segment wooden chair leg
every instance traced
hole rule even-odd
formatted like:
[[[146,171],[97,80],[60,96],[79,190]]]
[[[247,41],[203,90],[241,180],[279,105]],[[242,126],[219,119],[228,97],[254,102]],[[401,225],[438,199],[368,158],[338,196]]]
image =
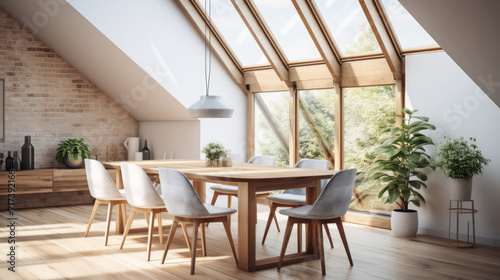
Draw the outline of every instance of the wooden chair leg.
[[[262,241],[262,244],[264,244],[269,230],[272,222],[272,220],[275,215],[275,213],[277,208],[276,204],[270,201],[270,211],[266,226]]]
[[[347,255],[349,260],[350,266],[353,266],[353,263],[348,245],[348,244],[343,226],[342,221],[340,220],[336,222],[339,232],[341,238]]]
[[[158,225],[159,239],[161,244],[165,243],[164,242],[163,234],[162,221],[161,212],[158,212],[157,215]]]
[[[298,223],[297,226],[297,252],[300,253],[302,252],[302,223]]]
[[[202,253],[203,257],[206,257],[207,255],[206,241],[205,232],[205,227],[204,223],[200,223],[200,229],[202,245]]]
[[[97,212],[98,208],[100,204],[98,200],[96,199],[89,221],[84,237],[87,237],[89,231],[92,223],[94,219]]]
[[[123,225],[126,225],[127,221],[126,209],[126,205],[125,203],[121,203],[120,206],[120,208],[122,212],[122,221]]]
[[[289,217],[288,219],[286,229],[281,251],[277,268],[278,271],[280,271],[284,257],[289,240],[292,232],[294,222],[293,224],[293,222]]]
[[[190,252],[192,251],[190,239],[189,241],[189,235],[187,229],[187,228],[184,222],[181,222],[181,226],[184,234],[185,240],[187,244],[187,246]]]
[[[161,264],[164,264],[167,254],[168,251],[174,237],[176,231],[177,225],[178,227],[178,222],[174,220],[174,221],[171,227],[167,241],[163,255]]]
[[[323,224],[327,237],[328,237],[331,248],[334,248],[333,242],[328,226],[328,224],[324,223],[326,224]]]
[[[324,276],[326,275],[325,260],[324,253],[324,249],[323,236],[321,223],[319,221],[317,222],[311,222],[316,225],[317,233],[318,247],[319,251],[321,264],[322,274]]]
[[[122,242],[120,248],[121,249],[123,248],[126,238],[130,229],[132,223],[135,216],[136,210],[132,209],[130,215],[125,229],[123,235]]]
[[[194,229],[193,238],[192,250],[191,262],[191,270],[190,274],[193,275],[194,275],[195,269],[196,249],[197,245],[198,229],[199,224],[198,221],[196,221],[194,222],[193,231]]]
[[[150,213],[146,212],[143,211],[144,216],[147,223],[149,229],[149,214]]]
[[[280,232],[280,228],[277,220],[276,214],[275,213],[273,218],[275,222],[276,227],[278,232]]]
[[[228,208],[231,208],[232,202],[232,196],[230,195],[228,195]]]
[[[223,223],[227,238],[230,246],[233,253],[234,258],[236,263],[236,266],[238,266],[238,261],[236,252],[231,232],[229,223],[226,221],[223,222]]]
[[[150,261],[151,250],[153,233],[154,227],[155,215],[156,213],[154,212],[152,212],[150,213],[148,237],[147,248],[147,261]]]
[[[104,246],[107,246],[108,241],[109,231],[111,221],[113,206],[114,206],[112,202],[111,201],[108,205],[108,209],[107,216],[106,224],[105,239]]]

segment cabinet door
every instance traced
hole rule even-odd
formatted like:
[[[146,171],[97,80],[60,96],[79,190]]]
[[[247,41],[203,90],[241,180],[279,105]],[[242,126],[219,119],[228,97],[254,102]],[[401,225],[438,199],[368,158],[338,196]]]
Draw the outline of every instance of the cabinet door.
[[[16,194],[39,193],[52,192],[52,169],[35,169],[37,170],[32,170],[16,171],[15,176],[15,186]],[[8,194],[9,172],[5,171],[0,171],[0,195]]]

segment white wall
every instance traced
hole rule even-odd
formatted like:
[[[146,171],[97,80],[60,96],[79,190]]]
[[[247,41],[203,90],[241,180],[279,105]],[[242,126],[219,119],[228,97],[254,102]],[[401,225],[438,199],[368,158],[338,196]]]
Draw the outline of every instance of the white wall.
[[[148,147],[151,152],[151,159],[163,159],[166,150],[168,159],[173,155],[173,159],[199,159],[200,155],[200,122],[196,120],[197,121],[178,121],[156,122],[139,122],[139,131],[140,143],[141,150],[144,145],[144,140],[148,139]]]
[[[196,102],[205,91],[204,76],[204,42],[201,35],[191,22],[175,0],[148,0],[146,5],[143,1],[129,0],[117,0],[107,1],[91,0],[85,1],[67,0],[71,5],[83,15],[137,64],[155,79],[164,88],[186,107]],[[215,55],[213,55],[212,70],[211,94],[219,95],[236,110],[231,119],[200,119],[200,145],[204,145],[208,142],[213,140],[220,141],[227,148],[232,150],[237,156],[246,154],[246,99],[244,94],[230,77]],[[164,110],[169,110],[169,104],[164,104]]]
[[[424,54],[406,56],[406,73],[407,107],[419,109],[419,114],[428,116],[437,129],[431,136],[435,143],[439,143],[445,135],[453,137],[477,137],[477,144],[485,156],[493,161],[486,167],[482,176],[475,176],[473,180],[473,190],[472,197],[475,201],[475,206],[479,211],[476,215],[476,241],[485,244],[500,246],[500,220],[498,216],[498,205],[500,197],[500,156],[499,142],[500,132],[498,124],[500,120],[500,108],[492,101],[486,95],[460,68],[445,52]],[[448,238],[448,212],[450,193],[448,182],[442,171],[433,172],[428,170],[429,177],[428,188],[423,194],[427,201],[425,205],[419,208],[420,227],[419,232]],[[462,220],[464,225],[463,232],[466,232],[466,220]],[[431,155],[435,157],[435,148],[431,150]]]

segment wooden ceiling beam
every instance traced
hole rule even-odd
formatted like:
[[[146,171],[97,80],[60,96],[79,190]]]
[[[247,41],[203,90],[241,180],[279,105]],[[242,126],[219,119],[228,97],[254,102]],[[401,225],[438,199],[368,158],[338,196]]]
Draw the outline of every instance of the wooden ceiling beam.
[[[237,85],[242,89],[244,93],[248,92],[245,85],[243,72],[237,63],[235,58],[230,55],[228,48],[217,33],[215,28],[207,18],[203,11],[201,11],[198,5],[191,0],[177,0],[177,1],[188,17],[193,23],[203,37],[208,41],[208,36],[211,35],[212,39],[209,43],[212,50],[221,62]],[[205,27],[208,26],[207,31],[212,34],[205,33]]]
[[[315,4],[310,1],[306,0],[292,0],[295,7],[305,26],[314,42],[334,80],[339,83],[341,75],[341,66],[339,61],[339,57],[330,43],[323,27],[316,14],[315,9],[311,6]]]
[[[391,70],[394,76],[394,80],[401,80],[402,76],[402,64],[400,55],[398,53],[397,48],[391,38],[388,27],[386,25],[374,0],[358,0],[366,17],[370,25]]]
[[[258,12],[249,1],[243,0],[231,0],[234,6],[255,39],[281,81],[289,84],[289,71],[285,59],[281,53],[278,46],[262,19]]]

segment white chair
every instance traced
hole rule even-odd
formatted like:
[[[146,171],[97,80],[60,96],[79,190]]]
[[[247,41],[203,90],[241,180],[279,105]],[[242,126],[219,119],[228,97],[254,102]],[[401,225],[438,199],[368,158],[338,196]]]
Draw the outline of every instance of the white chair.
[[[122,211],[123,222],[126,222],[126,215],[125,206],[127,202],[124,192],[120,192],[117,188],[111,177],[103,165],[98,161],[89,159],[85,159],[85,163],[86,175],[90,194],[96,199],[94,205],[84,237],[87,237],[92,223],[97,212],[98,208],[101,204],[108,204],[108,208],[106,225],[105,236],[105,241],[104,245],[107,246],[111,219],[113,207],[115,204],[117,207],[117,211]]]
[[[152,241],[154,226],[155,216],[157,216],[158,222],[158,227],[160,243],[163,243],[163,238],[161,212],[167,212],[164,202],[157,192],[154,186],[145,172],[139,165],[122,163],[121,168],[126,197],[127,201],[132,207],[130,215],[126,225],[120,249],[122,249],[136,213],[137,212],[143,212],[148,223],[147,261],[150,260]],[[186,241],[189,245],[189,239],[187,235],[187,231],[184,224],[182,224],[184,230]]]
[[[264,234],[262,241],[262,244],[264,244],[270,227],[273,216],[276,220],[275,212],[278,207],[290,207],[294,208],[306,205],[306,188],[301,188],[299,189],[287,189],[281,194],[276,194],[268,196],[267,198],[270,204],[270,212]],[[330,165],[328,161],[322,160],[303,159],[295,164],[294,168],[300,168],[324,170],[328,170]],[[297,236],[298,240],[298,252],[302,252],[302,228],[301,224],[298,224],[298,232]],[[327,224],[324,224],[325,231],[329,240],[331,248],[334,247],[330,232]],[[321,189],[323,190],[329,180],[322,180],[322,185]]]
[[[211,205],[215,205],[217,200],[218,196],[224,195],[228,195],[228,208],[231,208],[232,196],[237,197],[238,195],[238,186],[218,185],[214,185],[210,187],[214,192],[213,199],[212,197]],[[253,164],[258,164],[262,165],[275,166],[275,158],[268,156],[255,156],[248,161],[248,163]],[[264,198],[273,193],[269,191],[263,192],[256,192],[256,198]],[[278,232],[280,231],[278,223],[275,217],[275,221],[277,228]],[[257,206],[256,209],[257,211]]]
[[[179,222],[189,222],[193,223],[193,229],[194,233],[191,255],[191,275],[193,275],[195,270],[196,249],[198,234],[198,226],[201,230],[202,249],[203,256],[206,256],[206,243],[204,223],[209,222],[222,222],[237,266],[237,258],[229,224],[229,216],[237,212],[231,208],[221,208],[213,206],[209,204],[203,204],[201,200],[196,193],[192,185],[182,172],[173,169],[159,168],[159,172],[162,191],[162,198],[170,214],[174,215],[174,221],[169,234],[162,260],[162,264],[164,263],[170,246],[175,234],[176,229]]]
[[[278,265],[278,272],[281,268],[286,250],[286,249],[293,227],[294,223],[306,223],[316,228],[318,244],[322,270],[322,274],[326,275],[324,252],[323,243],[322,225],[330,223],[336,223],[340,235],[348,258],[351,266],[353,266],[352,259],[343,227],[341,218],[347,211],[349,207],[354,187],[357,169],[353,168],[339,171],[329,181],[324,189],[319,196],[314,205],[306,205],[302,207],[280,210],[280,213],[289,217],[288,220]]]

